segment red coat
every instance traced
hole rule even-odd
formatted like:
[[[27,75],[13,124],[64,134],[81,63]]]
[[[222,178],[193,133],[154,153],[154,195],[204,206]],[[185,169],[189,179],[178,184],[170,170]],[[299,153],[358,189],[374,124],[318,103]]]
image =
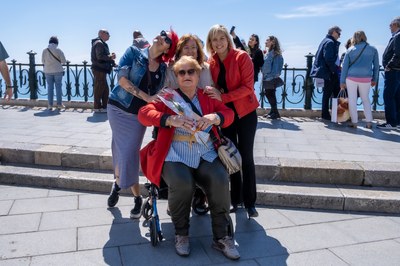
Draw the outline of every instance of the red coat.
[[[161,127],[160,124],[161,119],[164,114],[169,114],[174,115],[173,111],[168,108],[164,103],[159,102],[157,103],[150,103],[140,109],[138,114],[138,118],[141,123],[146,126],[154,126],[159,127],[157,139],[152,141],[140,151],[140,162],[142,171],[147,178],[154,184],[159,186],[161,177],[163,164],[168,153],[174,135],[175,127]],[[220,101],[212,99],[204,94],[202,90],[198,90],[197,95],[199,100],[203,115],[217,112],[223,116],[223,123],[222,127],[227,127],[234,121],[234,114],[233,110],[227,107]],[[218,135],[214,126],[212,129],[216,135]]]
[[[232,49],[228,52],[227,56],[223,62],[226,72],[225,76],[228,92],[221,95],[223,103],[233,102],[237,113],[240,118],[255,110],[259,105],[254,89],[254,66],[250,57],[245,51]],[[217,84],[218,76],[220,69],[218,55],[215,53],[209,61],[211,75],[215,85]]]

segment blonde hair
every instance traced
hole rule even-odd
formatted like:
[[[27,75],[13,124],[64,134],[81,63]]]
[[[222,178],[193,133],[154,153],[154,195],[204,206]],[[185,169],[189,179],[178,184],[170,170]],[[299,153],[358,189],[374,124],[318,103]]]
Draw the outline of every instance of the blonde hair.
[[[215,52],[212,47],[212,40],[216,35],[220,33],[224,34],[228,42],[228,50],[232,49],[234,47],[233,45],[233,41],[227,29],[223,25],[215,24],[217,25],[212,26],[209,31],[206,42],[206,49],[208,53],[212,55]]]
[[[176,76],[182,65],[186,65],[187,64],[189,65],[199,74],[202,68],[201,67],[197,60],[190,56],[182,56],[179,60],[175,62],[173,66],[173,70]]]
[[[365,32],[363,31],[356,31],[353,35],[352,39],[352,43],[353,45],[363,42],[367,42],[367,38]]]

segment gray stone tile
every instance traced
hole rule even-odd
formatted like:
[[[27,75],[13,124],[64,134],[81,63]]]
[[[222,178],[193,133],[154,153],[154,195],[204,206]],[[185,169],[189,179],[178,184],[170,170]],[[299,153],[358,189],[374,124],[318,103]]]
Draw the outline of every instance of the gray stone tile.
[[[9,186],[9,187],[2,189],[2,191],[0,194],[0,200],[4,200],[13,199],[11,200],[18,199],[23,199],[40,198],[47,197],[49,190],[47,189],[36,188],[22,187],[17,187]]]
[[[83,194],[79,196],[79,209],[97,208],[104,207],[102,208],[107,208],[107,200],[109,195],[107,194]],[[131,206],[133,209],[133,202],[134,200],[132,196],[123,196],[121,195],[119,199],[118,204],[115,206]]]
[[[299,209],[280,209],[276,210],[296,225],[302,225],[320,223],[335,221],[339,221],[343,220],[354,219],[354,216],[351,214],[338,211],[315,210]]]
[[[40,226],[40,230],[50,230],[66,228],[87,227],[99,225],[109,225],[113,222],[124,223],[129,222],[129,218],[123,218],[121,212],[118,212],[119,209],[113,209],[113,213],[112,211],[105,208],[95,208],[91,209],[75,210],[65,211],[49,212],[43,213],[42,220]]]
[[[72,210],[77,209],[78,203],[77,196],[63,196],[59,197],[44,198],[32,199],[24,199],[16,200],[14,204],[11,209],[10,214],[34,213],[37,212],[47,212],[67,210]]]
[[[121,265],[121,259],[119,253],[118,248],[106,248],[102,249],[98,249],[86,251],[74,252],[67,253],[38,256],[33,257],[30,266],[49,265],[65,266],[72,265],[83,265],[87,266],[96,265],[114,265],[116,266]]]
[[[247,216],[247,211],[243,208],[239,208],[237,212],[233,214],[231,214],[231,218],[233,222],[236,233],[244,232],[257,231],[261,231],[267,229],[280,228],[285,227],[289,227],[295,224],[292,222],[278,211],[274,209],[266,208],[257,206],[257,210],[259,214],[259,217],[249,220]]]
[[[305,252],[295,253],[289,254],[289,256],[285,255],[270,257],[268,257],[257,259],[259,265],[290,266],[318,266],[322,265],[327,266],[344,266],[349,265],[344,262],[339,258],[328,250],[324,249],[320,250]]]
[[[76,229],[66,229],[68,230],[63,230],[39,232],[21,234],[1,235],[0,238],[0,247],[2,247],[2,259],[15,258],[56,253],[76,251]]]
[[[340,247],[331,248],[330,250],[347,263],[351,265],[357,265],[364,266],[373,265],[398,266],[400,261],[400,243],[390,240],[385,241],[381,241]]]
[[[161,243],[154,247],[149,243],[144,244],[140,245],[130,246],[123,246],[120,248],[123,265],[129,265],[136,261],[145,262],[146,265],[206,265],[211,263],[210,258],[205,254],[205,249],[211,249],[209,244],[205,247],[203,247],[197,238],[191,238],[190,241],[191,248],[191,252],[189,257],[181,257],[175,253],[174,242],[172,241],[165,241]],[[217,256],[223,256],[222,254]]]
[[[345,221],[335,222],[330,224],[334,229],[334,231],[339,231],[344,234],[354,239],[358,242],[367,242],[376,241],[395,238],[400,236],[400,225],[387,217],[370,217],[366,218]]]
[[[30,264],[31,259],[29,258],[20,258],[18,259],[13,259],[1,260],[0,263],[3,266],[29,266]]]
[[[280,242],[282,246],[284,246],[293,252],[311,251],[312,250],[346,245],[353,244],[357,243],[356,239],[348,235],[341,230],[336,228],[329,223],[325,223],[323,224],[318,224],[299,226],[286,228],[274,229],[269,230],[268,235]]]
[[[4,216],[0,217],[0,234],[4,234],[21,233],[37,231],[38,230],[40,221],[41,215],[40,213],[36,213],[34,214],[12,215],[8,216]]]
[[[128,245],[148,243],[150,242],[150,237],[145,235],[148,234],[148,228],[142,226],[142,221],[133,221],[126,223],[114,223],[110,225],[94,226],[88,227],[78,228],[78,250],[82,250],[95,249],[106,247],[114,247]]]
[[[48,196],[51,197],[68,196],[75,196],[84,195],[88,193],[84,191],[63,190],[65,189],[52,189],[51,191],[50,189]]]
[[[13,200],[1,200],[0,203],[0,216],[7,215],[9,212],[13,203]]]

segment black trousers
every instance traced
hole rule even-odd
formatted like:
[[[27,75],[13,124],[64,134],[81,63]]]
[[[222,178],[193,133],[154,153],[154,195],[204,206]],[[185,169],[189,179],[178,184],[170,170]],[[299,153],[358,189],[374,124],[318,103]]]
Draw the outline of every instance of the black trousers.
[[[198,168],[196,169],[189,167],[182,163],[178,162],[165,162],[163,168],[162,175],[168,187],[168,203],[171,214],[171,218],[175,228],[175,234],[185,236],[189,234],[189,225],[191,205],[193,195],[196,188],[196,184],[201,187],[207,196],[210,212],[213,235],[215,239],[220,239],[230,234],[230,230],[231,220],[229,213],[230,200],[229,197],[229,176],[218,157],[211,163],[202,159]]]
[[[338,73],[335,72],[335,73],[331,75],[329,79],[324,79],[324,84],[322,100],[322,111],[321,116],[322,118],[330,120],[330,112],[329,114],[330,100],[331,96],[336,97],[340,91],[340,87]]]
[[[231,126],[222,129],[223,134],[233,142],[238,149],[242,157],[242,171],[231,175],[231,202],[234,206],[243,202],[246,208],[254,207],[257,195],[256,190],[256,181],[254,159],[253,151],[254,149],[254,141],[257,125],[257,115],[255,110],[240,119],[236,114],[235,119]]]
[[[108,100],[109,96],[109,87],[107,81],[107,73],[94,70],[92,70],[94,77],[94,109],[102,109],[100,108],[106,109],[107,107]]]

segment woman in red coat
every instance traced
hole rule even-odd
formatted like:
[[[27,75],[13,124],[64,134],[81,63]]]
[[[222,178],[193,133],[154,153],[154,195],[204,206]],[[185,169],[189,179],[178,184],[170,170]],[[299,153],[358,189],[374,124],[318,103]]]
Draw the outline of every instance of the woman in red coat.
[[[236,212],[238,206],[243,202],[249,217],[257,217],[258,213],[255,208],[256,196],[256,185],[255,168],[253,155],[254,141],[257,125],[257,117],[256,110],[259,105],[253,88],[254,80],[254,67],[251,59],[245,51],[237,50],[233,48],[233,42],[226,28],[221,25],[214,25],[210,30],[208,34],[206,45],[208,51],[212,56],[209,61],[211,74],[216,88],[212,88],[208,87],[205,92],[212,98],[220,101],[234,110],[235,114],[234,122],[228,127],[222,130],[223,134],[231,140],[238,149],[242,157],[242,171],[231,175],[231,201],[232,207],[231,212]]]
[[[162,102],[148,104],[140,109],[138,118],[143,125],[160,127],[157,138],[141,150],[140,160],[143,172],[153,184],[159,185],[161,174],[168,187],[168,203],[175,230],[175,248],[178,255],[188,256],[190,252],[189,237],[189,222],[192,198],[197,184],[206,194],[209,204],[212,223],[213,238],[213,247],[223,252],[225,256],[231,259],[239,259],[240,256],[234,244],[229,208],[230,203],[229,194],[229,175],[219,159],[211,138],[198,143],[193,137],[193,128],[204,130],[212,126],[211,134],[216,134],[215,126],[225,127],[231,124],[233,120],[233,112],[221,102],[213,99],[204,94],[203,90],[197,87],[200,75],[201,67],[196,60],[188,56],[183,56],[174,65],[173,69],[179,85],[178,93],[184,98],[194,112],[199,115],[197,119],[175,114]]]

